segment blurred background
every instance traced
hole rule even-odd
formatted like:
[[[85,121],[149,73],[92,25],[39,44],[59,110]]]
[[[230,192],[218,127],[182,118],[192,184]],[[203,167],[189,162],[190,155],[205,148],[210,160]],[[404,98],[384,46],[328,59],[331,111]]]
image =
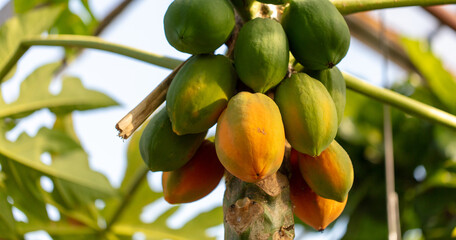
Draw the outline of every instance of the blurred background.
[[[389,88],[456,115],[456,83],[452,73],[456,71],[456,6],[449,5],[431,10],[418,7],[410,7],[384,10],[347,16],[347,20],[353,36],[348,54],[338,66],[342,70],[365,80],[374,85]],[[14,103],[20,95],[22,81],[40,66],[60,60],[69,53],[68,64],[57,77],[72,76],[79,78],[87,89],[100,91],[115,100],[119,105],[90,111],[74,111],[72,115],[75,132],[88,156],[89,165],[92,169],[105,175],[114,188],[121,188],[127,166],[127,148],[129,141],[124,141],[117,136],[115,124],[134,107],[169,74],[170,70],[111,53],[88,49],[77,55],[76,50],[57,47],[32,47],[18,63],[15,76],[1,84],[1,93],[6,104]],[[399,196],[400,217],[403,239],[449,239],[456,236],[456,131],[407,115],[395,109],[391,109],[392,118],[396,182],[396,190]],[[310,228],[301,224],[296,225],[296,239],[386,239],[387,234],[383,134],[383,111],[382,104],[348,90],[345,116],[339,130],[338,140],[351,156],[355,170],[355,182],[344,214],[323,233],[316,232]],[[62,4],[66,6],[64,13],[67,17],[52,27],[50,33],[94,35],[94,30],[100,29],[99,22],[108,23],[98,35],[105,40],[133,47],[157,54],[184,60],[190,55],[179,52],[169,45],[164,35],[163,17],[171,0],[148,1],[144,0],[125,1],[109,0],[86,1],[82,0],[56,1],[16,1],[0,0],[1,19],[45,5]],[[179,229],[201,213],[222,205],[224,186],[223,181],[214,192],[197,202],[185,204],[171,212],[165,222],[170,229]],[[53,128],[57,116],[47,107],[17,121],[15,127],[5,133],[6,139],[13,142],[24,132],[35,137],[41,127]],[[151,224],[174,207],[158,196],[138,210],[140,221]],[[147,173],[147,182],[151,189],[157,193],[161,192],[161,173]],[[51,221],[60,221],[63,215],[62,210],[50,204],[46,204],[46,213]],[[30,221],[26,211],[13,207],[13,218],[20,223]],[[46,231],[37,230],[25,235],[25,239],[53,239]],[[208,228],[208,235],[223,239],[222,219],[218,219],[218,226]],[[55,182],[48,178],[40,178],[39,185],[50,193],[54,190]],[[55,95],[62,89],[61,81],[52,81],[48,90]],[[39,155],[42,162],[48,165],[53,155],[47,153]],[[99,199],[93,203],[101,211],[109,204]],[[149,239],[147,234],[138,231],[132,239]],[[115,9],[120,10],[112,20],[105,20]],[[437,18],[443,16],[440,10],[444,10],[447,21]],[[227,47],[223,46],[217,52],[223,54]],[[446,25],[452,22],[453,27]],[[213,128],[209,134],[214,134]]]

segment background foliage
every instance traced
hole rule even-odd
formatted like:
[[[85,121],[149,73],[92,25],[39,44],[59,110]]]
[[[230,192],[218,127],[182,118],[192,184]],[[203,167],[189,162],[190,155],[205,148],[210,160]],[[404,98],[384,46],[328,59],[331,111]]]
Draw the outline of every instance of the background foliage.
[[[182,206],[175,206],[166,211],[151,223],[144,223],[140,217],[144,207],[162,198],[162,193],[152,190],[146,180],[147,170],[141,160],[137,146],[140,132],[130,140],[126,159],[126,169],[120,187],[114,188],[104,175],[90,169],[87,156],[73,128],[72,111],[83,111],[119,105],[116,101],[104,94],[84,87],[78,78],[61,74],[67,63],[77,56],[79,49],[67,48],[63,61],[42,65],[21,82],[19,98],[10,104],[4,102],[0,91],[0,239],[22,239],[26,233],[44,229],[53,239],[130,239],[140,231],[148,239],[212,239],[206,233],[207,229],[222,224],[222,211],[220,207],[201,213],[179,229],[172,229],[166,223],[167,219]],[[456,131],[408,115],[392,108],[392,120],[394,137],[396,188],[400,202],[401,227],[405,239],[456,239]],[[351,156],[355,170],[355,180],[344,215],[349,222],[343,239],[387,239],[386,208],[384,170],[382,104],[358,94],[348,91],[344,121],[340,128],[338,140]],[[14,50],[21,40],[41,33],[95,35],[102,22],[94,17],[87,0],[80,0],[86,12],[81,17],[68,9],[69,0],[15,0],[14,5],[15,15],[0,27],[0,68],[14,54]],[[456,115],[456,82],[454,76],[446,70],[425,43],[404,38],[402,43],[412,61],[427,81],[422,80],[413,74],[394,85],[393,90],[451,113]],[[34,137],[23,133],[13,143],[6,138],[7,134],[32,113],[45,107],[57,116],[53,128],[42,127]],[[57,94],[50,93],[49,86],[56,81],[62,82],[62,90]],[[52,220],[49,215],[48,208],[56,208],[61,216],[58,220]],[[12,211],[24,213],[25,220],[16,219]],[[51,188],[44,188],[42,182],[51,182]],[[3,81],[7,80],[14,74],[13,70]]]

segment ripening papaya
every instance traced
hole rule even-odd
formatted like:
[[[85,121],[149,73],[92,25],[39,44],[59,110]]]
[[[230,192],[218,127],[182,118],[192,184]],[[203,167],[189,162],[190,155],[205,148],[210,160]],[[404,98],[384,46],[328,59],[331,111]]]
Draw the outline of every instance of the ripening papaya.
[[[290,197],[293,207],[293,211],[296,216],[305,223],[320,231],[324,230],[327,226],[340,216],[344,209],[347,202],[347,197],[342,203],[331,199],[324,198],[316,194],[307,184],[300,173],[297,158],[297,151],[292,148],[290,157],[291,167],[290,190]]]
[[[335,104],[338,118],[338,124],[340,125],[342,118],[343,118],[346,101],[346,84],[343,75],[337,67],[332,68],[319,71],[310,71],[308,74],[312,77],[322,82],[328,91],[332,98]]]
[[[167,41],[175,48],[180,51],[192,54],[211,53],[221,46],[229,37],[235,25],[235,17],[233,8],[228,0],[176,0],[171,3],[166,12],[164,18],[164,28]]]
[[[220,161],[228,172],[246,182],[256,182],[269,176],[275,173],[281,165],[283,159],[285,146],[285,134],[279,109],[272,99],[261,93],[256,93],[240,92],[230,100],[227,107],[218,119],[215,137],[215,141],[216,151]]]
[[[207,195],[215,189],[224,175],[224,169],[217,157],[214,143],[210,141],[205,140],[198,149],[194,156],[182,167],[176,170],[168,172],[163,172],[162,181],[164,199],[171,204],[186,203],[195,201],[200,199]]]
[[[281,112],[285,129],[286,137],[292,147],[303,153],[313,156],[318,156],[334,139],[337,133],[338,123],[336,107],[329,93],[321,82],[304,73],[297,73],[282,81],[278,87],[275,94],[275,100]]]
[[[339,202],[344,202],[353,183],[354,173],[352,163],[349,156],[343,148],[334,140],[319,156],[315,157],[300,153],[298,155],[299,168],[304,179],[313,191],[322,197],[335,200]]]
[[[288,37],[290,50],[298,62],[302,64],[306,69],[317,70],[322,70],[327,68],[331,68],[341,61],[346,54],[348,50],[350,42],[350,34],[349,29],[343,17],[334,5],[329,0],[292,0],[283,12],[281,23]]]
[[[180,136],[174,133],[165,107],[153,116],[142,133],[139,144],[141,157],[148,166],[151,171],[172,171],[181,167],[187,163],[195,153],[205,138],[206,132],[195,134],[191,134]]]
[[[174,132],[179,135],[204,132],[214,125],[223,110],[225,109],[229,99],[234,95],[237,77],[231,61],[227,57],[220,55],[215,55],[204,54],[193,56],[184,64],[175,77],[169,87],[166,98],[168,114],[172,123],[172,127]]]
[[[251,88],[256,92],[264,93],[271,88],[277,85],[285,76],[288,69],[289,51],[287,37],[281,25],[276,20],[261,18],[256,18],[246,23],[242,28],[239,33],[234,50],[234,59],[236,70],[242,82]]]

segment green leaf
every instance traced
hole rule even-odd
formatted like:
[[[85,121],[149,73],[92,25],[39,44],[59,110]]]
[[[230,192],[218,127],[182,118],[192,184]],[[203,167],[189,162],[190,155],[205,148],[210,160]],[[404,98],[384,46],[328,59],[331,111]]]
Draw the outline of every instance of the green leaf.
[[[4,157],[0,156],[0,162],[2,165],[2,170],[6,174],[6,179],[5,183],[7,191],[14,201],[14,206],[21,210],[27,217],[29,223],[34,224],[38,222],[49,222],[49,220],[46,209],[46,204],[43,196],[43,192],[40,186],[40,177],[43,175],[38,172],[24,166]],[[33,202],[33,204],[29,203]]]
[[[0,238],[11,239],[18,239],[16,234],[15,225],[15,221],[12,214],[12,209],[10,204],[8,203],[7,198],[7,193],[4,188],[0,187]]]
[[[55,3],[59,3],[68,2],[68,0],[14,0],[14,9],[16,13],[23,13],[28,11],[40,5]]]
[[[75,110],[86,110],[117,105],[115,101],[109,97],[97,91],[85,89],[81,82],[78,78],[70,77],[64,77],[62,85],[62,90],[58,95],[54,95],[49,92],[49,86],[52,80],[54,72],[60,67],[60,63],[52,63],[43,66],[37,69],[26,78],[21,84],[19,97],[15,102],[8,104],[0,103],[0,118],[8,117],[15,118],[21,118],[29,115],[35,111],[45,108],[49,108],[52,112],[60,114],[65,114]]]
[[[416,66],[420,73],[422,73],[426,80],[431,90],[434,94],[452,113],[456,113],[456,102],[453,94],[456,92],[456,83],[455,79],[444,67],[440,59],[438,59],[424,42],[417,41],[405,38],[403,38],[402,43],[414,65]]]
[[[93,174],[86,162],[77,158],[86,158],[85,153],[79,145],[70,138],[60,132],[51,130],[43,127],[33,138],[25,134],[20,135],[18,139],[14,142],[10,142],[4,137],[5,133],[5,125],[0,121],[0,155],[7,157],[10,161],[14,161],[28,167],[40,172],[48,176],[57,178],[97,191],[101,194],[113,195],[115,193],[107,180]],[[45,152],[49,152],[50,154],[61,153],[61,159],[55,160],[50,167],[40,161],[40,155]]]
[[[53,7],[45,7],[22,14],[16,16],[7,21],[4,25],[0,27],[0,69],[2,69],[9,59],[13,56],[14,52],[19,46],[22,40],[27,37],[39,35],[40,34],[51,27],[63,10],[62,6],[57,6]],[[9,79],[7,77],[3,80]],[[9,77],[12,74],[11,71]]]

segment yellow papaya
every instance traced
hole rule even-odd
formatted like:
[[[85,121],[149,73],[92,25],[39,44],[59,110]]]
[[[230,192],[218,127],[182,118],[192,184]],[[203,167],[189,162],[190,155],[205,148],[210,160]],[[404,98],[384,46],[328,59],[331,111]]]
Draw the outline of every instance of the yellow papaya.
[[[169,87],[166,98],[166,103],[168,114],[172,123],[173,131],[179,135],[204,132],[214,125],[223,110],[225,109],[229,99],[234,95],[237,77],[231,61],[227,57],[220,55],[215,55],[204,54],[193,56],[184,64],[175,77]]]
[[[285,146],[285,134],[279,109],[272,99],[261,93],[256,93],[240,92],[230,100],[227,107],[218,119],[215,137],[216,152],[225,169],[238,178],[246,182],[256,182],[271,175],[277,171],[281,165],[283,159]]]
[[[276,20],[261,18],[256,18],[246,23],[241,29],[238,36],[234,50],[234,59],[236,70],[242,82],[251,88],[256,92],[264,93],[279,83],[285,76],[288,69],[289,51],[287,37],[281,25]]]
[[[186,203],[195,201],[200,199],[207,195],[215,189],[224,175],[224,169],[217,157],[214,143],[207,140],[205,140],[198,149],[194,156],[182,167],[176,170],[168,172],[163,172],[162,181],[164,199],[171,204]]]
[[[346,151],[334,140],[319,156],[315,157],[300,153],[298,153],[298,158],[299,168],[304,179],[313,191],[322,197],[335,200],[339,202],[345,201],[347,195],[353,184],[354,174],[352,163]]]
[[[298,154],[296,150],[292,149],[290,157],[291,165],[290,192],[290,197],[293,207],[293,213],[301,220],[312,227],[316,230],[320,231],[324,230],[327,226],[340,216],[344,209],[347,202],[347,197],[342,203],[331,199],[324,198],[318,195],[310,188],[302,177],[299,169],[297,155]]]
[[[317,70],[322,70],[327,68],[331,68],[341,61],[346,54],[348,50],[350,42],[350,34],[349,29],[343,17],[334,5],[329,0],[292,0],[289,5],[285,8],[281,21],[288,38],[290,50],[297,61],[303,65],[306,69]]]
[[[346,84],[342,74],[336,66],[332,68],[319,71],[310,71],[308,74],[312,77],[322,82],[328,91],[332,98],[335,104],[338,118],[338,124],[340,125],[342,118],[343,118],[346,101]]]
[[[175,48],[180,51],[192,54],[211,53],[221,46],[229,37],[235,25],[235,17],[233,8],[228,0],[174,0],[170,5],[167,10],[164,17],[164,28],[167,41]]]
[[[205,138],[206,132],[195,134],[191,134],[180,136],[173,132],[170,121],[165,107],[153,116],[142,133],[139,144],[141,157],[148,166],[151,171],[171,171],[179,168],[186,164],[196,152],[198,148]]]
[[[303,153],[313,156],[317,156],[332,142],[336,135],[338,126],[337,111],[334,103],[330,95],[322,83],[304,73],[292,74],[291,78],[282,81],[278,87],[275,94],[275,100],[281,112],[284,124],[287,139],[292,147]]]

